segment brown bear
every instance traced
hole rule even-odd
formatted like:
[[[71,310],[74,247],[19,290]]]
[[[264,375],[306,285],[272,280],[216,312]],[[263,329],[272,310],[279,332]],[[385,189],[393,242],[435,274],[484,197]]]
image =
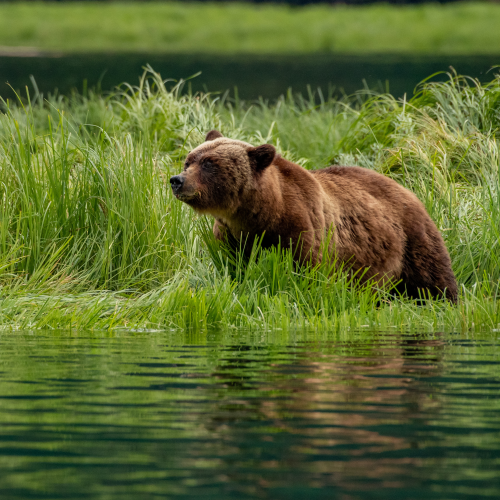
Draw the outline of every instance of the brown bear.
[[[297,261],[317,263],[322,257],[323,242],[327,234],[333,235],[331,249],[339,260],[365,280],[372,278],[380,282],[400,282],[396,288],[414,298],[425,296],[439,297],[445,295],[452,303],[457,301],[457,286],[448,252],[439,231],[416,196],[393,180],[371,170],[358,167],[332,166],[324,169],[309,171],[276,154],[275,148],[270,143],[255,147],[245,142],[224,138],[220,132],[213,130],[206,135],[206,141],[188,154],[182,174],[171,177],[170,181],[174,195],[200,213],[215,216],[214,233],[216,238],[221,239],[226,235],[253,241],[254,237],[262,237],[263,248],[279,244],[290,245]]]

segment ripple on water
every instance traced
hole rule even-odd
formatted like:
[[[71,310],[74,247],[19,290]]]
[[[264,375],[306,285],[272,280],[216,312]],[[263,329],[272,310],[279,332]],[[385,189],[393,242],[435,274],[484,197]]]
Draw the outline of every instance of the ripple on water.
[[[351,338],[295,333],[274,338],[248,333],[199,335],[163,333],[125,334],[116,335],[0,333],[0,494],[2,498],[200,498],[229,499],[262,498],[275,499],[440,498],[499,498],[500,490],[500,346],[494,334],[471,338],[456,334],[411,335],[364,332]]]

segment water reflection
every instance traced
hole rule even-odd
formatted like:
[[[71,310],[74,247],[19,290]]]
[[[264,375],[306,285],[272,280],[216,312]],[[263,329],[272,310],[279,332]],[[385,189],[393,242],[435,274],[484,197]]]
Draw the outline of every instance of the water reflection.
[[[232,334],[122,334],[116,337],[63,333],[1,334],[0,366],[0,493],[3,498],[228,498],[300,499],[305,498],[446,498],[497,497],[500,492],[500,358],[499,344],[491,334],[473,340],[452,334],[412,335],[369,333],[339,337],[297,332],[293,335],[236,332]]]

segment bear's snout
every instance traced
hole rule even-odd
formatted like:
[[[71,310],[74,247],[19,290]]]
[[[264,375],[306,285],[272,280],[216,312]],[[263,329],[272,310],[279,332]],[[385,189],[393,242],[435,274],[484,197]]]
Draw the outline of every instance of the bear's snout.
[[[170,183],[174,194],[177,194],[182,188],[184,184],[185,179],[180,175],[175,175],[177,176],[172,176],[170,179]]]

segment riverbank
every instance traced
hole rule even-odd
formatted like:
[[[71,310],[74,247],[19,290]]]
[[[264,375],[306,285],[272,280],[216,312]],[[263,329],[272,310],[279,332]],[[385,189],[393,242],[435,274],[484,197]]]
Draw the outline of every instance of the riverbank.
[[[33,94],[22,105],[9,102],[0,118],[0,214],[1,328],[144,329],[189,328],[346,329],[465,330],[500,329],[499,279],[500,275],[499,78],[485,85],[461,77],[426,85],[412,100],[397,100],[389,94],[374,95],[367,92],[340,99],[283,96],[274,104],[249,104],[204,94],[181,94],[179,86],[167,88],[158,75],[149,72],[138,88],[127,88],[106,97],[94,94],[51,97],[48,102]],[[185,154],[202,141],[207,130],[219,128],[225,135],[258,144],[271,141],[282,155],[308,168],[321,168],[333,163],[369,167],[390,176],[417,193],[445,237],[462,293],[458,307],[434,300],[421,307],[404,298],[390,299],[383,290],[353,288],[343,274],[331,274],[326,264],[318,269],[295,269],[288,254],[273,250],[247,263],[235,261],[214,244],[208,219],[197,217],[192,210],[172,197],[168,184],[169,176],[180,171]]]
[[[335,53],[344,54],[394,54],[467,55],[500,53],[500,37],[498,33],[500,22],[500,5],[493,3],[478,3],[428,4],[413,6],[379,5],[357,6],[331,6],[319,5],[300,8],[269,4],[253,5],[241,3],[216,4],[206,3],[157,2],[68,3],[16,2],[0,4],[0,45],[6,51],[23,52],[45,51],[66,53],[111,52],[261,54]]]

